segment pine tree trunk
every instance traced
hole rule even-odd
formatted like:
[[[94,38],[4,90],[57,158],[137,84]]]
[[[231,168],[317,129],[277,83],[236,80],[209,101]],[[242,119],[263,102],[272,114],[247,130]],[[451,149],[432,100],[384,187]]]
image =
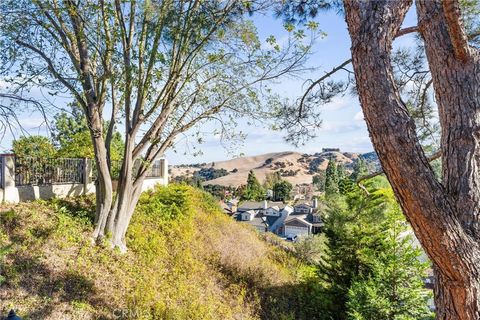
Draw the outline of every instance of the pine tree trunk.
[[[412,228],[432,262],[435,270],[435,299],[437,319],[480,320],[480,227],[478,223],[480,188],[478,176],[480,172],[480,147],[478,142],[480,137],[480,90],[478,54],[466,62],[456,56],[447,28],[447,24],[441,2],[431,0],[417,1],[421,33],[424,39],[442,124],[442,140],[441,147],[444,175],[442,184],[437,181],[418,140],[414,122],[400,96],[394,80],[390,58],[393,40],[400,27],[412,1],[362,1],[346,0],[345,4],[346,18],[352,43],[352,59],[360,101],[372,142],[381,162],[383,169]]]
[[[435,269],[435,283],[434,287],[435,303],[437,307],[436,314],[436,319],[441,320],[465,319],[472,320],[480,319],[479,302],[480,282],[480,278],[470,278],[467,282],[459,284],[451,281],[442,274],[442,273]]]

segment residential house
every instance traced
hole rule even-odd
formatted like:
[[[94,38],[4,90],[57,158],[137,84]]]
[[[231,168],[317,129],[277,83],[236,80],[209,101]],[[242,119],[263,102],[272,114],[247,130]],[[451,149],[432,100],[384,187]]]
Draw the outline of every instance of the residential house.
[[[253,210],[248,210],[238,214],[237,219],[237,220],[248,223],[249,224],[256,228],[259,232],[266,232],[268,227],[268,225],[264,216],[257,211]]]
[[[322,148],[322,153],[329,152],[340,152],[340,148]]]
[[[241,221],[252,221],[257,214],[258,213],[253,210],[247,210],[249,211],[245,211],[239,214],[239,217]]]
[[[284,232],[285,236],[308,236],[306,235],[312,234],[312,224],[307,221],[304,217],[294,215],[287,218],[284,224]]]
[[[266,216],[269,227],[268,226],[268,231],[280,235],[284,234],[283,229],[284,231],[284,224],[287,218],[292,214],[293,210],[291,206],[286,205],[281,209],[277,206],[271,207],[267,209]]]
[[[237,213],[239,213],[250,210],[260,211],[264,214],[268,208],[271,207],[278,207],[279,209],[283,209],[286,205],[282,202],[278,202],[263,200],[265,201],[246,201],[238,205],[237,209]]]
[[[240,203],[237,207],[237,213],[239,213],[244,212],[249,210],[262,211],[266,210],[268,207],[268,203],[265,199],[264,201],[247,201]]]
[[[235,216],[237,221],[245,222],[253,226],[262,233],[267,231],[276,233],[278,228],[283,225],[283,222],[288,215],[293,212],[293,208],[287,206],[281,202],[266,201],[259,201],[261,202],[248,201],[241,203],[238,207]]]
[[[271,232],[281,236],[296,235],[301,236],[319,233],[323,226],[321,215],[324,210],[324,206],[319,207],[318,199],[315,199],[311,202],[298,202],[294,207],[278,202],[265,201],[257,202],[248,201],[239,205],[236,214],[236,219],[254,226],[258,230],[262,232]]]
[[[320,233],[323,226],[323,222],[321,218],[321,214],[326,210],[324,205],[319,206],[318,199],[314,198],[312,202],[304,201],[300,201],[295,204],[293,213],[286,219],[283,232],[285,236],[290,236],[294,235],[301,236]]]
[[[313,212],[307,216],[307,221],[308,221],[312,224],[312,228],[311,232],[314,234],[320,233],[323,228],[324,224],[321,217],[322,217],[322,213],[324,213],[325,206],[320,207],[322,208],[318,208]]]
[[[300,201],[294,206],[294,210],[295,214],[310,214],[313,212],[315,205],[310,203],[306,201]],[[316,202],[316,199],[315,200]]]

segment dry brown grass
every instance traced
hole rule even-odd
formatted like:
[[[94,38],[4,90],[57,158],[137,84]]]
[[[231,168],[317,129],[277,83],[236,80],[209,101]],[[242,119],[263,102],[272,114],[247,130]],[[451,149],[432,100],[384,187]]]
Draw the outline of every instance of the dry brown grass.
[[[296,176],[287,176],[283,178],[295,185],[300,184],[311,184],[313,175],[309,170],[309,162],[315,158],[314,156],[305,157],[299,152],[283,152],[271,153],[260,155],[237,158],[230,160],[215,162],[215,168],[230,171],[228,175],[207,181],[203,184],[214,184],[237,187],[246,183],[249,171],[253,170],[257,178],[262,182],[268,173],[277,171],[281,168],[274,163],[278,163],[285,167],[282,169],[297,171]],[[330,152],[321,157],[321,163],[318,169],[325,170],[328,164],[328,159],[333,158],[337,164],[350,165],[353,163],[354,159],[358,158],[358,154],[352,153]],[[184,175],[188,176],[200,169],[193,167],[172,167],[172,176],[180,176]],[[271,164],[266,164],[267,159],[271,159]],[[209,167],[212,163],[208,163],[203,167]],[[235,168],[238,172],[231,172]]]
[[[210,197],[191,188],[172,186],[144,196],[130,228],[127,254],[122,255],[105,247],[92,245],[90,238],[92,230],[92,199],[44,202],[40,201],[15,205],[3,205],[0,211],[0,248],[6,248],[8,252],[1,263],[0,275],[5,279],[0,285],[0,316],[14,307],[24,319],[240,319],[270,318],[273,314],[293,319],[284,300],[278,298],[288,292],[295,294],[295,289],[300,283],[299,271],[302,267],[299,262],[283,251],[264,242],[256,232],[224,215]]]

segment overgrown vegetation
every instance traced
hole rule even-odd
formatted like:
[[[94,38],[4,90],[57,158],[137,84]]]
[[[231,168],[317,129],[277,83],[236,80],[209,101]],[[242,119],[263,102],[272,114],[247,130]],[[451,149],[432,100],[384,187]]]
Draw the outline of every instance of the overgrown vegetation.
[[[372,319],[378,314],[383,319],[432,319],[426,302],[430,295],[423,287],[422,279],[428,265],[420,260],[420,250],[413,248],[407,225],[387,183],[379,179],[372,185],[368,185],[370,196],[358,189],[330,194],[326,200],[330,208],[326,213],[324,234],[306,238],[292,247],[272,234],[261,235],[244,224],[238,223],[222,213],[215,198],[203,191],[184,185],[172,185],[144,193],[136,210],[127,238],[129,252],[121,254],[105,245],[95,246],[90,239],[95,209],[92,197],[63,200],[41,201],[16,205],[3,205],[0,215],[0,297],[3,303],[1,313],[14,306],[25,319],[53,319],[66,316],[70,319],[115,319],[121,314],[124,319]]]
[[[330,209],[325,219],[324,233],[327,241],[324,255],[319,264],[319,273],[326,285],[323,294],[326,319],[349,319],[356,320],[379,319],[403,319],[407,320],[434,319],[427,302],[432,293],[424,288],[423,279],[429,266],[420,249],[415,249],[413,245],[413,234],[401,213],[399,206],[394,199],[392,190],[384,179],[378,178],[367,185],[371,194],[367,195],[358,187],[342,195],[337,192],[329,195],[328,200]]]
[[[124,255],[103,246],[94,246],[91,242],[92,221],[95,210],[92,197],[65,200],[41,201],[16,205],[5,205],[0,214],[0,248],[9,248],[4,253],[0,299],[2,303],[0,313],[5,314],[8,309],[14,307],[24,319],[115,319],[121,314],[128,319],[316,319],[321,312],[315,293],[320,283],[314,268],[294,258],[288,253],[261,240],[258,234],[246,226],[236,223],[222,213],[213,197],[192,187],[174,185],[143,194],[136,211],[127,238],[129,251]]]

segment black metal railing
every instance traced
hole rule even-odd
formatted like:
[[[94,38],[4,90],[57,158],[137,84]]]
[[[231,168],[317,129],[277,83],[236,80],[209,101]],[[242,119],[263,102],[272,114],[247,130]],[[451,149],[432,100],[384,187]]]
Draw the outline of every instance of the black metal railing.
[[[163,173],[164,167],[164,160],[162,159],[158,160],[149,168],[149,169],[146,176],[149,177],[163,177],[164,175],[164,171]]]
[[[150,178],[160,177],[164,177],[164,159],[160,159],[154,161],[154,162],[147,171],[146,176]],[[120,174],[122,164],[122,160],[112,160],[110,166],[110,172],[112,179],[117,180]],[[141,163],[141,159],[135,161],[132,172],[132,175],[135,176],[137,175],[140,168]],[[98,175],[96,165],[94,162],[92,165],[92,175],[94,181]]]
[[[84,170],[85,163],[84,159],[54,158],[49,159],[45,158],[29,158],[15,157],[15,182],[17,186],[34,185],[59,184],[83,183]]]
[[[111,177],[115,180],[119,178],[122,162],[121,160],[111,160],[110,165],[110,173]],[[98,175],[98,171],[96,163],[92,158],[92,171],[91,178],[94,182],[97,179]]]
[[[17,186],[36,185],[63,184],[84,183],[85,173],[87,161],[91,161],[91,179],[95,180],[97,176],[97,169],[94,160],[90,160],[78,158],[37,158],[15,157],[15,182]],[[165,171],[164,160],[160,159],[153,162],[146,173],[146,177],[154,178],[157,177],[164,177]],[[118,179],[120,172],[122,163],[121,159],[116,161],[111,161],[110,172],[113,179]],[[143,160],[137,160],[134,165],[133,172],[133,176],[137,175]],[[87,182],[91,181],[89,177]]]

